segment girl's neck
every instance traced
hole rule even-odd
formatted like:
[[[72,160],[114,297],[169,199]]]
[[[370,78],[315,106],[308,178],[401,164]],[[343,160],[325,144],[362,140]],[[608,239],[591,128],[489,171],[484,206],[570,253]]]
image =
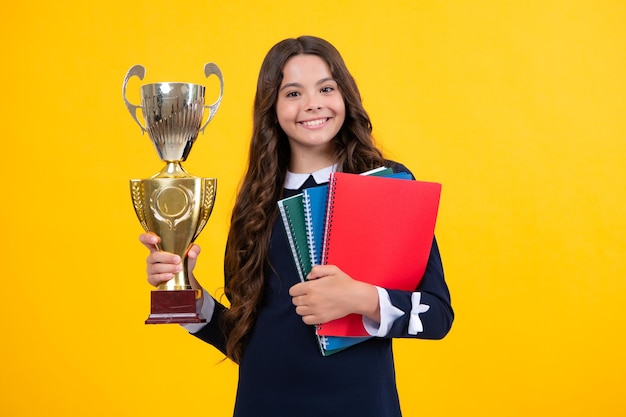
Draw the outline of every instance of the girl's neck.
[[[300,153],[292,152],[290,158],[289,171],[296,173],[312,173],[314,172],[332,165],[336,162],[333,154],[325,153],[316,154],[314,153]]]

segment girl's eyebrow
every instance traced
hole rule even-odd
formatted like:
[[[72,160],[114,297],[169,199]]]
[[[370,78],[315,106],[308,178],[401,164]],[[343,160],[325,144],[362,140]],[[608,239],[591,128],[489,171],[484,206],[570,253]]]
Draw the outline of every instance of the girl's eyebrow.
[[[288,83],[281,87],[279,91],[281,91],[287,88],[293,88],[291,87],[299,88],[303,88],[302,84],[295,82],[291,83]],[[334,78],[330,77],[327,77],[320,80],[316,83],[316,85],[320,85],[330,81],[336,82]]]
[[[294,87],[297,88],[302,88],[302,85],[298,83],[288,83],[281,87],[279,91],[281,91],[285,89]]]

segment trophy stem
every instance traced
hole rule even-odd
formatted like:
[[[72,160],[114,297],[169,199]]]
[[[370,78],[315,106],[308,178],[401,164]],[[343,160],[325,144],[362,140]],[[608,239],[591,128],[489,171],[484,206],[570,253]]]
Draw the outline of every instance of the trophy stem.
[[[162,170],[151,178],[189,178],[194,177],[186,172],[182,166],[180,161],[166,161],[166,165],[162,169]]]
[[[159,285],[157,288],[162,291],[183,290],[188,290],[192,289],[191,285],[189,284],[189,280],[184,270],[176,273],[172,279]],[[186,258],[184,264],[184,268],[186,268]]]

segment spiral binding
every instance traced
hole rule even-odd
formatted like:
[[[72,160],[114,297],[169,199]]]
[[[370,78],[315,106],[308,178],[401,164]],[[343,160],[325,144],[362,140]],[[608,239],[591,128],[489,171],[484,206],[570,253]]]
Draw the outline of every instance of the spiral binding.
[[[312,222],[311,203],[310,197],[307,193],[303,193],[303,203],[305,220],[307,231],[308,247],[311,264],[314,265],[318,264],[315,248],[315,238],[312,232],[313,226]]]
[[[331,242],[333,217],[334,203],[336,179],[332,172],[330,181],[328,197],[326,217],[324,239],[322,255],[322,263],[323,265],[327,264],[328,258],[328,251]]]
[[[303,261],[299,253],[299,247],[297,241],[294,239],[295,231],[289,210],[283,205],[279,205],[279,209],[284,215],[284,222],[285,228],[289,230],[288,236],[288,238],[294,259],[297,259],[296,265],[297,271],[301,281],[304,281],[304,273],[302,267]]]
[[[325,336],[318,336],[318,340],[321,348],[325,351],[328,347],[328,338]]]

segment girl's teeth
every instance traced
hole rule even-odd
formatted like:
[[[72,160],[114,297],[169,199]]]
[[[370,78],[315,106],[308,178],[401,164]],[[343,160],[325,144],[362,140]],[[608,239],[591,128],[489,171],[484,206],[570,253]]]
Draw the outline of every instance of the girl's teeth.
[[[303,125],[308,126],[315,126],[323,124],[325,120],[323,119],[318,120],[305,122],[303,122]]]

